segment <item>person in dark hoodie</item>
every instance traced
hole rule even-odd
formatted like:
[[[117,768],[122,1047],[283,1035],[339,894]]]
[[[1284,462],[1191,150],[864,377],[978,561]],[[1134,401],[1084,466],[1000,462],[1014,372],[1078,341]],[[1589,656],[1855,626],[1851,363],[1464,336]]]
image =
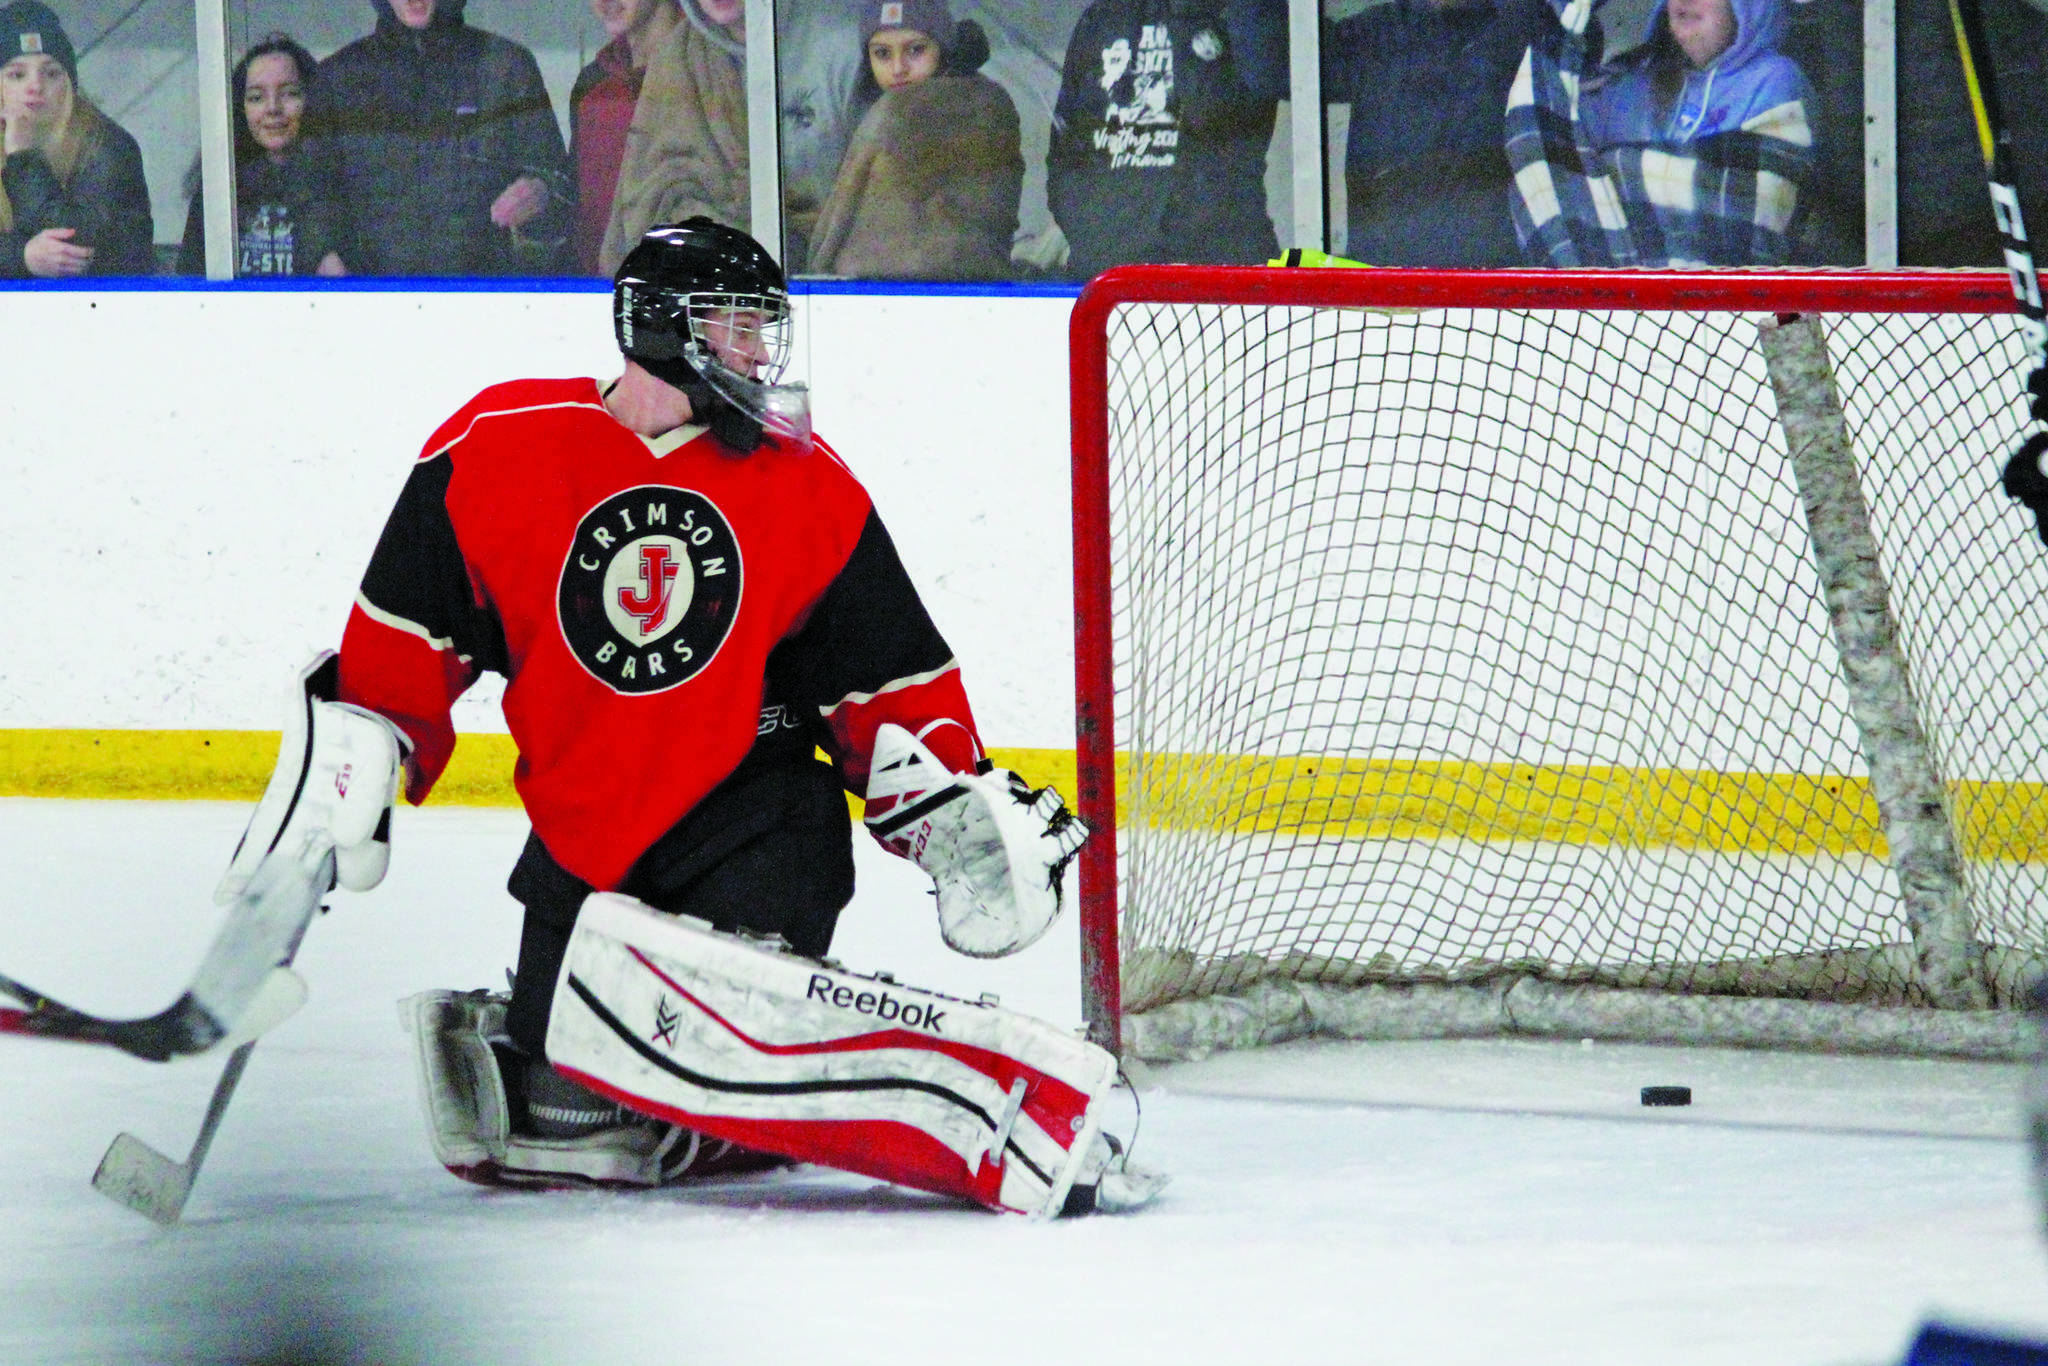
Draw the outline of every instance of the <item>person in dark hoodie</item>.
[[[66,278],[87,275],[145,275],[154,274],[153,221],[138,143],[78,91],[75,49],[54,12],[33,0],[0,6],[0,176],[0,278]]]
[[[867,0],[861,34],[864,61],[853,99],[860,119],[834,185],[820,212],[808,269],[818,274],[866,278],[962,280],[999,278],[1009,275],[1023,173],[1018,112],[1007,92],[979,71],[990,55],[986,35],[974,21],[954,22],[943,0]]]
[[[1592,71],[1598,45],[1587,40],[1593,0],[1552,0],[1559,29],[1526,53],[1506,109],[1507,149],[1516,173],[1514,207],[1518,233],[1531,260],[1561,266],[1739,266],[1784,264],[1790,258],[1800,223],[1802,191],[1815,167],[1814,138],[1806,111],[1812,95],[1799,66],[1776,49],[1784,28],[1784,0],[1662,0],[1652,12],[1644,44]]]
[[[504,38],[464,25],[464,0],[375,0],[376,30],[321,62],[308,120],[309,133],[331,149],[347,204],[354,215],[360,261],[348,263],[361,274],[410,276],[554,274],[564,267],[573,193],[568,157],[537,63],[529,50]]]
[[[1545,0],[1390,0],[1334,25],[1324,55],[1324,100],[1351,106],[1345,170],[1349,257],[1372,264],[1450,267],[1507,267],[1524,263],[1510,208],[1510,170],[1501,135],[1502,108],[1524,50],[1552,24]]]
[[[1048,153],[1048,193],[1052,214],[1069,242],[1068,274],[1085,279],[1115,264],[1138,261],[1251,264],[1266,261],[1278,249],[1264,189],[1267,150],[1274,130],[1278,91],[1287,88],[1286,7],[1280,0],[1096,0],[1080,15],[1066,51]]]
[[[303,137],[306,94],[317,67],[308,52],[292,38],[275,33],[255,43],[233,69],[231,80],[234,134],[236,209],[235,272],[238,277],[345,275],[354,252],[349,218],[321,158]],[[181,274],[205,274],[204,197],[193,194],[177,266]]]

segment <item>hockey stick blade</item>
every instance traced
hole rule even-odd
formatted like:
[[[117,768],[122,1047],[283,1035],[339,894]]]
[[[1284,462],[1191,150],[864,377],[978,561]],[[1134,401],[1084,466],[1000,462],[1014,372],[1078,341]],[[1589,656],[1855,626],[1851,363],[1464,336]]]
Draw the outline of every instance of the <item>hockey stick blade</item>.
[[[318,840],[308,842],[295,857],[271,859],[231,905],[227,917],[189,987],[167,1010],[139,1019],[111,1019],[71,1007],[2,975],[0,990],[26,1008],[0,1008],[0,1033],[111,1046],[145,1060],[160,1062],[201,1053],[252,1034],[251,1020],[266,1028],[290,1014],[304,998],[302,983],[292,1000],[292,984],[278,980],[279,967],[289,961],[335,875],[332,847]]]
[[[292,862],[295,874],[281,879],[261,873],[237,899],[237,908],[247,903],[269,903],[266,917],[244,917],[240,935],[230,935],[237,922],[233,914],[195,980],[194,992],[225,978],[230,980],[267,954],[271,964],[245,996],[234,1025],[214,1042],[234,1049],[211,1095],[198,1134],[184,1163],[175,1162],[129,1132],[118,1133],[94,1174],[91,1185],[109,1198],[166,1227],[177,1223],[216,1133],[245,1070],[258,1037],[295,1012],[306,1001],[305,983],[290,968],[323,894],[333,885],[334,859],[331,847],[310,842]],[[272,936],[281,931],[286,934],[281,946]],[[232,940],[232,952],[221,951]]]
[[[101,1194],[167,1228],[178,1222],[217,1129],[242,1076],[254,1046],[253,1039],[236,1048],[215,1087],[192,1150],[183,1163],[172,1160],[129,1132],[120,1133],[110,1144],[90,1183]]]

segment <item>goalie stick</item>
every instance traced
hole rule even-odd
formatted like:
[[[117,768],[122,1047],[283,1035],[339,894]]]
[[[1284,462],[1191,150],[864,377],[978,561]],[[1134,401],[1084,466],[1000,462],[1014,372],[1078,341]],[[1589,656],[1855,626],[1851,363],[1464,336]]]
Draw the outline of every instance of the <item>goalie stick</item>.
[[[21,1003],[20,1007],[0,1007],[0,1033],[111,1046],[136,1057],[157,1062],[204,1053],[254,1037],[295,1011],[304,999],[304,986],[286,966],[335,876],[332,844],[312,837],[294,857],[275,859],[239,894],[189,986],[169,1008],[147,1018],[119,1019],[99,1016],[59,1002],[10,977],[0,975],[0,991]]]
[[[2037,423],[2048,422],[2048,318],[2012,172],[2009,131],[2004,119],[1978,0],[1949,0],[1949,8],[1984,163],[2001,247],[2023,322],[2023,330],[2034,369],[2028,385],[2030,419]],[[2030,435],[2006,463],[2001,481],[2005,492],[2035,512],[2040,537],[2048,544],[2048,473],[2041,468],[2041,458],[2048,453],[2048,432],[2037,431]]]
[[[126,1130],[111,1142],[91,1180],[93,1189],[166,1228],[178,1222],[215,1135],[243,1075],[258,1038],[295,1011],[305,998],[303,983],[288,969],[310,924],[310,915],[300,921],[279,962],[232,1032],[216,1042],[216,1047],[233,1045],[233,1051],[212,1092],[194,1143],[183,1162],[174,1160]]]

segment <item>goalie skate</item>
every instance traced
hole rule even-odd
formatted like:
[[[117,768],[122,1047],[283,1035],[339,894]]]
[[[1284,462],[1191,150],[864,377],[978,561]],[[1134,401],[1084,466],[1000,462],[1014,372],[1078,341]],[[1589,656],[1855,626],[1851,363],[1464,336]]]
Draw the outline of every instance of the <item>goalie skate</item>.
[[[788,1165],[786,1159],[749,1150],[676,1125],[607,1106],[607,1114],[589,1117],[580,1132],[532,1133],[532,1111],[549,1106],[516,1103],[506,1084],[506,1065],[531,1061],[513,1052],[503,1030],[506,996],[482,991],[443,991],[426,992],[401,1002],[401,1019],[414,1038],[421,1096],[434,1154],[451,1173],[474,1184],[535,1189],[598,1188],[636,1189],[768,1170]]]

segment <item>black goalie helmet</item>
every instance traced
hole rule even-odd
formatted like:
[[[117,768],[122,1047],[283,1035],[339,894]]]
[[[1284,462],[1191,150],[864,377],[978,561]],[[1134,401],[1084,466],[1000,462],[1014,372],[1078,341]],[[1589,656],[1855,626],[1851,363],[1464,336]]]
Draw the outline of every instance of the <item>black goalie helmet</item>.
[[[681,223],[652,227],[626,256],[614,277],[614,328],[622,354],[689,396],[697,418],[727,444],[744,453],[756,449],[764,437],[802,450],[811,444],[808,392],[804,385],[780,383],[790,359],[791,306],[782,270],[749,234],[699,215]]]

